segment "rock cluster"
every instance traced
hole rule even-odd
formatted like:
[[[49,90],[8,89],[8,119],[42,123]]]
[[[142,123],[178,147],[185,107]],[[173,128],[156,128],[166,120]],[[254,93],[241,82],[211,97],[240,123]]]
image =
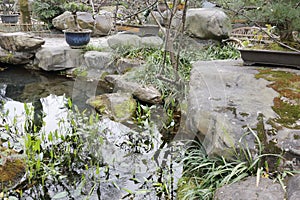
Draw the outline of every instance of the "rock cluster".
[[[0,61],[1,63],[5,63],[17,65],[27,64],[31,62],[35,56],[35,52],[45,43],[45,39],[26,33],[20,32],[16,32],[14,33],[1,33],[0,36]]]
[[[52,23],[53,23],[54,27],[58,29],[58,30],[73,29],[77,29],[77,24],[80,28],[85,29],[90,29],[93,31],[93,35],[96,36],[103,36],[108,35],[113,27],[113,25],[112,14],[108,13],[99,14],[93,17],[94,16],[90,13],[86,12],[77,12],[75,17],[71,12],[67,11],[53,19]],[[77,20],[77,22],[74,21]]]

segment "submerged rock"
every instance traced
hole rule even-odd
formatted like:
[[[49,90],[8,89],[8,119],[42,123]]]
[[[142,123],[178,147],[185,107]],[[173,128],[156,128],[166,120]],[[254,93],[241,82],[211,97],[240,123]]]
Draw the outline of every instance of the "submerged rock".
[[[153,104],[157,104],[162,102],[162,96],[160,92],[153,86],[149,85],[142,85],[136,82],[129,81],[125,79],[126,78],[120,75],[106,75],[105,80],[114,85],[114,90],[117,91],[127,92],[130,93],[138,99],[145,102]]]
[[[20,153],[19,155],[16,151],[10,150],[0,146],[0,188],[8,188],[13,186],[19,182],[24,175],[25,173],[25,163],[24,159]],[[1,146],[1,141],[0,144]]]
[[[112,119],[116,121],[124,121],[131,120],[131,119],[135,112],[137,104],[135,100],[133,98],[131,94],[127,93],[114,93],[110,94],[105,94],[94,97],[91,98],[87,100],[87,104],[91,105],[93,107],[99,112],[103,115],[105,115]]]

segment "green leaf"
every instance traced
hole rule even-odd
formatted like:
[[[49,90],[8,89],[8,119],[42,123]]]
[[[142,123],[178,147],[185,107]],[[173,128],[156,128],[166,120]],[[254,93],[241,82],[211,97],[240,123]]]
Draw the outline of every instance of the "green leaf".
[[[59,199],[64,198],[68,196],[68,192],[64,191],[59,193],[58,193],[53,196],[52,199]]]
[[[134,191],[130,190],[126,188],[122,188],[122,190],[123,190],[130,194],[134,194]]]

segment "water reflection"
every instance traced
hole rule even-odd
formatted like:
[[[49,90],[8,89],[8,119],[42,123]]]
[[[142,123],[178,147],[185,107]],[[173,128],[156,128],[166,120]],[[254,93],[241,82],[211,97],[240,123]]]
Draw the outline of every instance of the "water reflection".
[[[37,196],[32,195],[30,190],[24,193],[24,199],[37,199],[41,198],[48,199],[63,191],[68,191],[69,196],[61,199],[84,199],[88,196],[92,199],[158,199],[163,198],[164,188],[169,190],[176,188],[176,181],[181,175],[181,165],[174,161],[173,147],[179,146],[176,144],[161,148],[163,142],[160,134],[154,125],[146,128],[134,127],[128,127],[122,124],[107,119],[103,119],[97,123],[98,128],[97,137],[104,137],[103,144],[99,145],[98,138],[95,138],[96,144],[88,143],[88,151],[94,155],[101,155],[103,164],[100,169],[100,173],[96,179],[88,179],[95,176],[95,168],[91,168],[86,170],[78,169],[74,170],[79,174],[88,174],[84,188],[80,188],[82,183],[80,181],[67,185],[71,180],[65,181],[63,186],[52,183],[46,183],[46,193],[37,191],[45,188],[36,187]],[[26,111],[24,107],[24,103],[33,110],[33,121],[35,126],[42,132],[49,133],[54,131],[59,128],[61,133],[66,133],[70,132],[71,126],[67,120],[69,111],[66,106],[67,102],[67,97],[73,97],[76,103],[84,106],[86,98],[104,91],[100,87],[98,91],[89,91],[91,83],[94,87],[97,82],[91,82],[80,80],[77,83],[72,80],[56,74],[40,72],[34,72],[23,69],[12,68],[0,73],[0,101],[4,102],[1,109],[3,113],[8,113],[7,119],[10,124],[16,123],[19,130],[23,130],[25,121]],[[89,193],[95,181],[99,181],[99,186],[90,195]],[[166,199],[170,197],[175,198],[172,194],[173,190],[169,193],[164,195]],[[66,120],[61,127],[56,126],[63,120]],[[38,195],[48,195],[42,197]]]

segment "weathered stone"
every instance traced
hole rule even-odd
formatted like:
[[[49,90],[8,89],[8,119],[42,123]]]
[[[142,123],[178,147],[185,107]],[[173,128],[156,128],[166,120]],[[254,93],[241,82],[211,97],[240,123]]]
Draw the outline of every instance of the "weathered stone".
[[[199,8],[195,9],[188,9],[186,19],[185,31],[190,35],[196,37],[200,39],[213,39],[222,40],[220,39],[228,38],[232,28],[230,19],[229,18],[222,10],[214,8]]]
[[[107,75],[104,79],[113,84],[114,84],[114,90],[116,91],[120,91],[130,93],[134,96],[140,100],[148,103],[155,104],[161,103],[162,99],[161,93],[154,87],[150,85],[145,86],[135,82],[131,82],[126,80],[122,76],[114,75]]]
[[[237,200],[235,199],[244,200],[283,200],[284,198],[284,192],[280,184],[278,183],[274,183],[271,179],[265,178],[261,178],[259,183],[257,187],[256,182],[256,177],[250,177],[246,179],[247,180],[237,182],[232,184],[226,185],[218,189],[217,190],[214,196],[214,200]]]
[[[163,41],[160,37],[154,36],[150,36],[148,37],[142,37],[141,41],[141,45],[142,47],[153,48],[159,48],[163,45]]]
[[[287,200],[299,200],[300,198],[300,174],[299,174],[295,175],[296,176],[290,178],[288,182],[287,189]]]
[[[144,63],[144,61],[136,59],[129,59],[125,58],[122,58],[118,59],[118,60],[115,65],[116,65],[116,70],[117,68],[118,73],[123,74],[128,71],[132,69],[133,68],[137,68],[143,65]]]
[[[55,71],[67,69],[72,68],[79,67],[82,65],[83,61],[83,55],[81,51],[76,49],[71,49],[67,46],[63,47],[53,47],[43,48],[36,53],[35,63],[34,64],[38,66],[40,68],[47,71]]]
[[[52,20],[52,23],[55,28],[59,30],[71,29],[75,29],[76,28],[75,19],[74,15],[70,12],[69,11],[65,11],[64,13],[56,17]]]
[[[191,72],[189,96],[188,97],[188,110],[186,122],[186,126],[189,132],[197,137],[203,144],[209,154],[216,154],[224,156],[228,156],[231,152],[231,148],[237,144],[244,133],[248,131],[247,127],[256,128],[258,123],[257,117],[259,113],[263,113],[265,121],[276,116],[276,113],[272,110],[273,100],[278,94],[272,89],[266,86],[270,83],[262,79],[256,79],[254,76],[257,72],[255,68],[241,66],[241,60],[236,61],[228,60],[226,61],[200,61],[193,64],[193,68]],[[255,139],[250,133],[245,139],[248,143],[249,149],[255,149]]]
[[[95,21],[94,32],[93,34],[99,36],[108,35],[113,27],[113,21],[111,15],[111,13],[107,13],[107,14],[100,15],[96,15],[95,17]]]
[[[93,30],[94,28],[94,19],[91,13],[85,12],[76,12],[77,18],[77,22],[80,28],[84,29],[88,29]]]
[[[85,63],[87,68],[94,68],[102,70],[109,68],[113,58],[113,54],[110,52],[105,52],[93,51],[89,51],[84,54]]]
[[[139,36],[131,34],[125,34],[119,33],[115,35],[109,37],[107,41],[110,47],[114,49],[121,47],[140,47],[141,45],[141,38]]]
[[[163,43],[163,40],[160,38],[156,36],[151,36],[139,37],[138,35],[132,34],[128,34],[118,33],[118,34],[111,36],[108,39],[108,43],[111,48],[115,49],[119,47],[131,47],[135,48],[148,47],[158,48],[159,46],[160,48]]]
[[[180,27],[182,23],[181,24],[182,20],[182,16],[183,12],[181,11],[177,11],[173,17],[171,23],[171,27],[173,28],[177,28],[179,31],[179,27]],[[168,27],[171,15],[171,11],[169,10],[165,10],[167,11],[164,11],[162,15],[163,19],[163,25],[166,27]]]
[[[33,53],[25,52],[9,52],[5,50],[1,49],[0,50],[0,63],[3,63],[15,65],[21,65],[31,63],[33,61],[34,55]]]
[[[300,129],[296,130],[284,128],[285,129],[278,130],[278,132],[274,138],[276,138],[277,142],[277,146],[284,150],[296,155],[299,157],[299,163],[300,161]],[[300,166],[298,166],[298,170],[300,170]]]
[[[19,52],[24,51],[32,51],[40,48],[45,42],[42,38],[26,33],[20,32],[17,32],[13,33],[1,33],[0,36],[0,44],[1,48],[2,48],[9,51],[15,51]]]
[[[1,188],[5,188],[9,190],[10,187],[12,187],[20,182],[26,171],[25,156],[14,151],[0,146],[0,155],[1,160],[0,171],[0,186]]]
[[[105,94],[94,97],[87,100],[87,104],[88,104],[95,108],[98,112],[111,118],[116,121],[126,121],[131,119],[131,118],[135,112],[136,108],[136,102],[133,98],[131,94],[127,93],[113,93],[111,94]]]
[[[147,18],[146,24],[152,24],[156,25],[157,23],[155,19],[154,20],[154,16],[160,24],[163,24],[163,18],[159,12],[157,11],[153,11],[152,14],[153,12],[153,17],[150,13],[149,16]]]

